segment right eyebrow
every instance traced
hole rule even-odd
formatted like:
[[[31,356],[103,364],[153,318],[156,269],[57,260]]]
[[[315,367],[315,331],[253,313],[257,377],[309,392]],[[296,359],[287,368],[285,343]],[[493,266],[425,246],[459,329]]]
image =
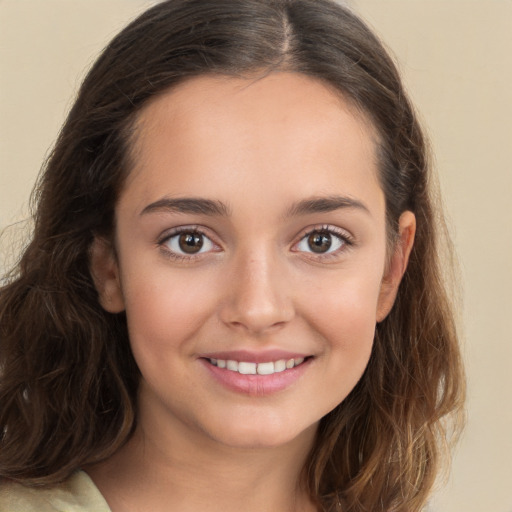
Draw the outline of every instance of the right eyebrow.
[[[371,215],[369,209],[365,204],[358,200],[347,196],[343,196],[333,195],[335,196],[318,197],[314,197],[306,199],[292,205],[288,211],[287,216],[305,215],[309,214],[330,212],[341,209],[355,209]]]
[[[158,212],[171,212],[180,213],[199,214],[211,216],[229,216],[230,214],[229,208],[222,202],[208,199],[191,197],[187,198],[169,198],[165,197],[146,206],[140,213],[141,216],[149,213]]]

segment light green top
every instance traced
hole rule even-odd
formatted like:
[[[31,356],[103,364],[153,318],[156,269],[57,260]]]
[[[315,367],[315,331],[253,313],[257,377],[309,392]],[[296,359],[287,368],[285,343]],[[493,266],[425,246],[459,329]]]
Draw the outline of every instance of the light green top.
[[[51,488],[33,488],[9,481],[3,481],[0,485],[0,512],[111,512],[107,503],[89,476],[84,471],[78,471],[64,482]]]

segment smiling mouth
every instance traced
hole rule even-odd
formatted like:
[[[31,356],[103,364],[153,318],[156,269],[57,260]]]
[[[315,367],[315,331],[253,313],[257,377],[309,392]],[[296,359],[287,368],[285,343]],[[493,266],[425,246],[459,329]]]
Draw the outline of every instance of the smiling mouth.
[[[304,363],[309,357],[302,358],[282,359],[274,361],[262,362],[258,363],[241,361],[209,358],[205,359],[211,364],[219,368],[245,375],[272,375],[276,373],[280,373],[298,366]]]

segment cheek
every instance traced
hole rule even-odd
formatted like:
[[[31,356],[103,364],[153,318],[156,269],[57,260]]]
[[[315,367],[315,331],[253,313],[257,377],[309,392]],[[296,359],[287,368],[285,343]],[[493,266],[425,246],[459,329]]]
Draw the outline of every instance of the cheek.
[[[136,279],[127,280],[130,284],[129,288],[123,289],[130,338],[134,352],[149,350],[156,357],[166,351],[180,349],[183,343],[192,337],[210,314],[214,287],[199,285],[202,279],[194,279],[192,283],[181,274],[164,270],[152,273],[139,273]]]
[[[323,344],[322,359],[327,369],[325,373],[325,385],[334,390],[332,407],[336,405],[344,399],[357,383],[364,371],[371,355],[376,323],[376,311],[380,287],[379,275],[367,273],[364,280],[353,274],[349,277],[338,276],[340,279],[327,281],[316,288],[315,293],[309,296],[307,308],[309,312],[308,323],[321,337],[319,342]]]
[[[335,360],[346,369],[347,366],[354,369],[357,373],[362,373],[370,355],[373,342],[376,322],[375,316],[376,300],[377,294],[371,290],[357,289],[347,289],[339,298],[324,302],[322,313],[325,337],[329,342],[329,347]]]
[[[373,334],[375,328],[378,299],[380,290],[380,274],[372,272],[358,274],[350,271],[335,276],[331,279],[324,279],[313,288],[314,292],[309,294],[304,309],[309,311],[319,330],[328,331],[331,339],[338,339],[348,346],[358,343],[358,340],[367,339],[369,334]]]

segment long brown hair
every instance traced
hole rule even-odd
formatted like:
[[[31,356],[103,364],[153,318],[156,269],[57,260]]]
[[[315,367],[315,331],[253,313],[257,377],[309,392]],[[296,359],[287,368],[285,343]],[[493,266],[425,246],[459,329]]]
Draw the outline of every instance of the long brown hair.
[[[464,383],[452,308],[443,283],[438,250],[442,217],[432,194],[431,173],[426,143],[395,66],[377,38],[359,18],[331,0],[170,0],[157,4],[129,25],[109,44],[87,75],[34,192],[36,208],[33,238],[0,292],[0,475],[31,485],[55,484],[80,467],[108,458],[131,436],[136,420],[136,395],[139,373],[130,351],[124,314],[111,315],[102,309],[89,270],[89,251],[94,235],[112,236],[115,205],[130,167],[129,151],[134,118],[148,100],[191,77],[212,72],[236,77],[287,69],[320,79],[342,93],[370,119],[377,131],[380,180],[386,199],[388,229],[392,240],[401,212],[411,210],[417,218],[416,242],[394,306],[388,317],[377,326],[373,352],[363,377],[347,398],[320,422],[316,443],[304,470],[304,485],[323,510],[364,511],[419,511],[424,504],[438,469],[448,413],[458,419],[464,395]]]

